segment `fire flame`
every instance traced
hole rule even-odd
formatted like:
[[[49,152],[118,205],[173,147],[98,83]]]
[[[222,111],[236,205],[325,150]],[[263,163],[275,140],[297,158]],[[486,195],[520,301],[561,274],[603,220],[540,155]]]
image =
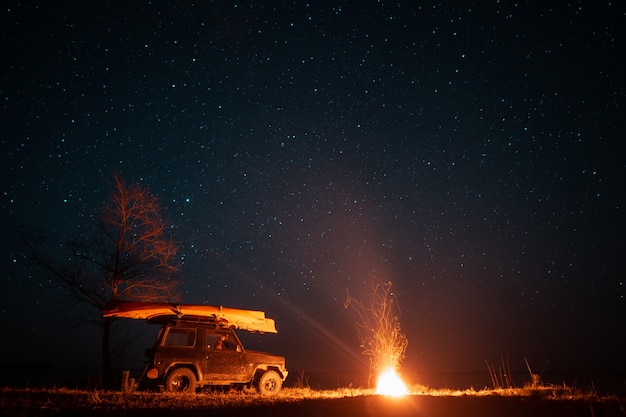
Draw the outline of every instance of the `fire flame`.
[[[410,394],[405,384],[401,378],[393,368],[388,368],[381,373],[378,379],[376,390],[376,394],[398,397]]]

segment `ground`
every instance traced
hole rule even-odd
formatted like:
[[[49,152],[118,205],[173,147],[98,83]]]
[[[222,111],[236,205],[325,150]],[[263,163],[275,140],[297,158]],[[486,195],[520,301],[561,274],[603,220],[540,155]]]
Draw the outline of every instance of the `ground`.
[[[22,389],[6,388],[0,390],[0,416],[77,416],[81,415],[98,416],[130,416],[134,417],[155,416],[219,416],[223,417],[252,415],[256,417],[297,415],[301,417],[316,416],[387,416],[394,417],[417,416],[439,417],[538,416],[566,416],[570,417],[597,416],[626,416],[626,398],[589,396],[561,397],[538,392],[521,395],[497,392],[465,393],[425,393],[397,398],[375,395],[370,391],[344,389],[321,392],[304,389],[300,390],[288,389],[275,398],[267,398],[239,393],[208,393],[197,395],[181,395],[133,393],[128,394],[60,389]]]

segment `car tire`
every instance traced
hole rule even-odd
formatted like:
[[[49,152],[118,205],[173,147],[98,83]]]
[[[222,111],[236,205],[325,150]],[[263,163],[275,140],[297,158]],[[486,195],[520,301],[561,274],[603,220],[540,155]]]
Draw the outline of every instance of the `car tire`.
[[[167,376],[165,387],[166,391],[171,392],[177,392],[194,393],[196,392],[197,382],[196,377],[192,370],[188,368],[181,367],[174,370]]]
[[[282,380],[280,376],[276,371],[271,370],[264,373],[260,378],[258,382],[257,388],[259,393],[264,396],[272,396],[277,394],[280,390],[282,386]]]

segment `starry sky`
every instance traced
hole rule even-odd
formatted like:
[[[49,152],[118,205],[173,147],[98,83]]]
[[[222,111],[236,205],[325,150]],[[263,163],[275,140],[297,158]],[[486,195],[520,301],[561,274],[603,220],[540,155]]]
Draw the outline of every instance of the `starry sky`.
[[[1,11],[1,154],[2,266],[0,316],[21,342],[0,347],[3,359],[99,364],[98,332],[70,325],[71,308],[37,285],[38,274],[29,269],[18,235],[25,229],[41,227],[61,241],[87,231],[88,218],[107,199],[113,171],[142,184],[159,197],[181,247],[182,301],[263,310],[278,323],[279,335],[251,336],[252,347],[285,354],[288,368],[338,373],[367,369],[367,361],[360,354],[355,311],[343,308],[347,291],[356,299],[369,299],[373,282],[392,282],[401,326],[409,341],[403,372],[411,378],[436,384],[444,378],[427,376],[477,371],[487,375],[486,361],[499,363],[504,354],[514,368],[526,372],[525,356],[538,372],[626,371],[625,242],[625,176],[625,14],[622,2],[469,1],[465,2],[407,1],[262,1],[240,2],[218,1],[61,1],[4,2]],[[38,340],[53,338],[60,346],[42,353]]]

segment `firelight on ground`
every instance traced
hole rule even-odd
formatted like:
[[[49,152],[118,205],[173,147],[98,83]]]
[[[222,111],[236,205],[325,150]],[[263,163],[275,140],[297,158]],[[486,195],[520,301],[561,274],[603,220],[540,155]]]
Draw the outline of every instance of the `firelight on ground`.
[[[409,393],[407,388],[405,384],[400,377],[393,368],[388,368],[381,373],[378,379],[376,391],[376,394],[398,397],[406,395]]]

